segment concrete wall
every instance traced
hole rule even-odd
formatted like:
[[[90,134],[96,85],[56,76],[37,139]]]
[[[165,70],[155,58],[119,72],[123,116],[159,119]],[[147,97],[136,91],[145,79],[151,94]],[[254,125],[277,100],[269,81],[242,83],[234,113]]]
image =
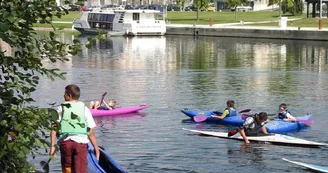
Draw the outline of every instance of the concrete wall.
[[[296,30],[282,30],[276,29],[278,30],[260,29],[251,29],[229,28],[204,28],[182,27],[167,27],[166,35],[183,35],[202,36],[206,36],[229,37],[234,37],[257,38],[266,38],[283,39],[287,39],[310,40],[328,40],[328,31],[318,31]]]

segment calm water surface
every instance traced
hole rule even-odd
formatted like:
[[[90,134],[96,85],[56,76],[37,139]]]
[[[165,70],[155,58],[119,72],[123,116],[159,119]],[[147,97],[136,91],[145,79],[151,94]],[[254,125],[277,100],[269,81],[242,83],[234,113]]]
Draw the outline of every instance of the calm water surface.
[[[296,147],[280,146],[265,144],[255,144],[245,147],[242,142],[230,140],[201,136],[182,130],[183,128],[219,131],[227,131],[228,127],[204,123],[196,124],[179,111],[184,108],[195,109],[224,109],[227,99],[233,99],[240,110],[250,108],[255,112],[265,111],[269,113],[277,113],[279,103],[286,102],[294,115],[302,115],[306,113],[312,113],[315,122],[311,128],[290,135],[319,142],[328,142],[328,134],[326,133],[328,98],[328,43],[322,42],[279,40],[248,39],[209,37],[195,37],[167,36],[165,37],[137,37],[131,38],[115,37],[93,43],[94,48],[90,50],[84,48],[82,55],[70,57],[70,62],[52,64],[45,62],[46,66],[59,68],[67,73],[67,80],[63,81],[59,79],[53,82],[46,80],[42,80],[37,91],[34,95],[38,105],[47,107],[47,103],[63,101],[64,88],[67,84],[74,83],[80,86],[82,93],[81,100],[87,104],[92,100],[99,100],[102,93],[108,92],[106,99],[115,99],[119,106],[129,106],[146,104],[150,107],[135,114],[111,117],[94,118],[99,123],[95,129],[98,142],[123,168],[132,173],[177,172],[202,173],[229,172],[252,173],[256,171],[265,172],[308,172],[308,171],[285,162],[281,158],[287,158],[316,164],[327,165],[328,153],[327,147],[313,149]],[[60,164],[59,159],[51,164],[51,172],[60,172]],[[47,160],[47,156],[41,156],[32,161],[38,166],[39,160]],[[73,36],[66,34],[60,37],[69,42]],[[86,42],[87,37],[78,37],[82,42]]]

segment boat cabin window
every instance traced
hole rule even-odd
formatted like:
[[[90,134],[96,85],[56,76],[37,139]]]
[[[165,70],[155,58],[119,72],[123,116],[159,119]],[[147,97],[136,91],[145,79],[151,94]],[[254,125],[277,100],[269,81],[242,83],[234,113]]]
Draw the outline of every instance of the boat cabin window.
[[[113,30],[113,22],[115,15],[116,14],[106,14],[90,13],[88,16],[88,22],[91,28],[96,28],[109,30]]]
[[[140,20],[140,13],[133,13],[133,20]]]

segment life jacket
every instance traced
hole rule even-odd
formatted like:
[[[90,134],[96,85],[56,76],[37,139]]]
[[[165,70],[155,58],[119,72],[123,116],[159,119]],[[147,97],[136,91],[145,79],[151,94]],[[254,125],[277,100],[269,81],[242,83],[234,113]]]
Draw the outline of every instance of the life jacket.
[[[83,102],[66,102],[62,104],[61,103],[62,109],[62,116],[61,120],[59,124],[60,125],[59,129],[59,133],[62,134],[66,134],[70,135],[75,134],[83,134],[88,135],[89,133],[88,125],[85,119],[85,106]]]
[[[287,108],[285,112],[286,113],[279,112],[278,116],[280,120],[281,119],[285,119],[288,118],[287,115],[287,113],[291,114],[289,110]]]
[[[229,114],[225,117],[232,116],[236,116],[237,114],[237,113],[236,109],[232,108],[227,108],[225,109],[229,111]]]
[[[256,136],[260,133],[261,127],[262,129],[263,124],[261,124],[256,121],[257,115],[257,114],[253,115],[249,115],[249,116],[245,121],[245,122],[250,121],[252,122],[246,126],[248,127],[243,126],[244,130],[245,130],[246,136]]]

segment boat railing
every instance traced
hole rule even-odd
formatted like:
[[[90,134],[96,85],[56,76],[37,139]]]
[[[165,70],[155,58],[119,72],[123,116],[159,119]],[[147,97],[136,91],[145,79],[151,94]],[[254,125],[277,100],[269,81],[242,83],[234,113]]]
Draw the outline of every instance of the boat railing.
[[[165,21],[161,20],[124,20],[124,23],[138,23],[136,24],[143,23],[150,23],[148,24],[157,23],[162,23]]]

